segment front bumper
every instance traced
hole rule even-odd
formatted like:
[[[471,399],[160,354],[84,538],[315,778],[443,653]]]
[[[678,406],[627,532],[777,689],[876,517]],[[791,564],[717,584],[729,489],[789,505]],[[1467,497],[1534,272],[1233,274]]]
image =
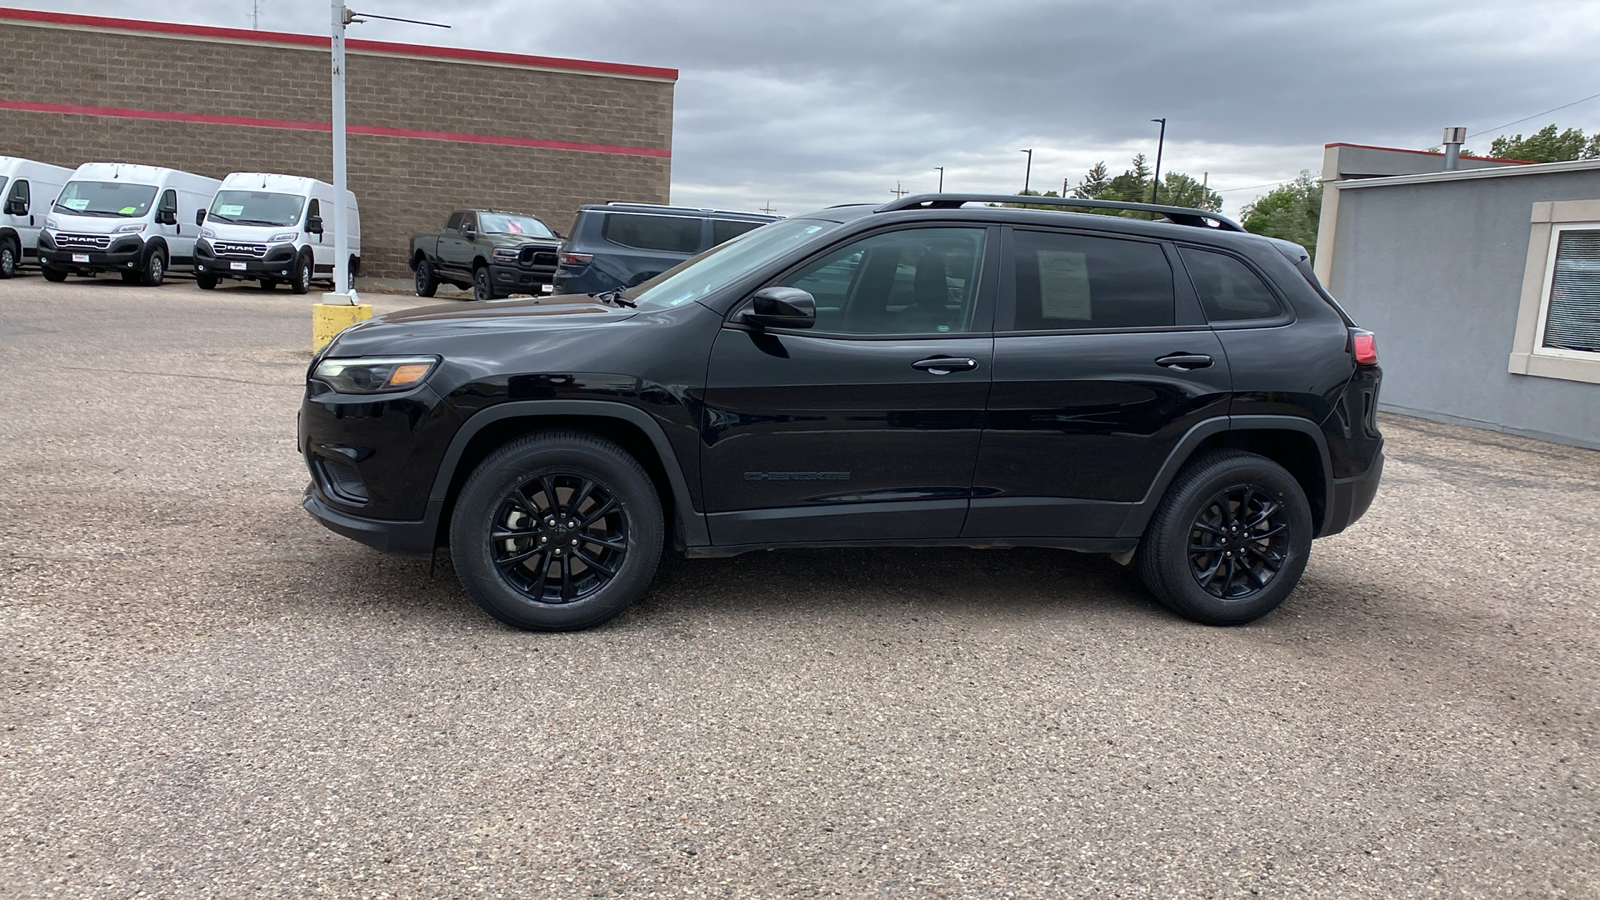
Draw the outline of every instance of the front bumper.
[[[302,506],[309,514],[329,530],[357,541],[382,552],[409,555],[429,555],[435,548],[435,537],[437,530],[437,516],[419,521],[393,521],[364,518],[335,510],[321,497],[314,481],[303,490]]]
[[[202,240],[196,244],[195,274],[224,278],[254,280],[267,279],[288,280],[293,274],[296,257],[293,245],[273,245],[262,258],[227,256],[219,256],[212,251],[208,243]]]
[[[52,268],[85,273],[113,271],[137,271],[142,263],[144,243],[135,237],[112,242],[105,250],[64,248],[39,244],[39,262]]]
[[[536,296],[553,292],[554,267],[540,267],[524,266],[514,263],[494,262],[489,265],[492,281],[497,291],[504,293],[526,293]]]
[[[1337,479],[1333,481],[1323,530],[1320,535],[1324,537],[1341,532],[1356,521],[1370,508],[1378,489],[1384,464],[1384,456],[1380,448],[1367,472],[1350,478]]]

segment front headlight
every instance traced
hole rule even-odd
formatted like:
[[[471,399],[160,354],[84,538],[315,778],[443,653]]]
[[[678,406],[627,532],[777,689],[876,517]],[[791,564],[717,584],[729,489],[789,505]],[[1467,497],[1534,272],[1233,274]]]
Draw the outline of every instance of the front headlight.
[[[44,227],[53,230],[59,229],[59,222],[55,218],[46,216]]]
[[[217,236],[214,229],[207,227],[202,227],[200,234],[200,238],[213,239]]]
[[[299,236],[299,232],[286,232],[274,235],[269,240],[270,243],[288,242],[294,242]]]
[[[122,234],[123,233],[137,233],[142,232],[147,228],[147,223],[130,223],[116,227],[114,233]]]
[[[326,384],[339,393],[362,394],[407,390],[423,382],[439,362],[438,357],[369,357],[365,358],[324,359],[316,367],[311,377]]]
[[[498,261],[514,262],[520,254],[520,250],[516,248],[510,248],[496,247],[493,252],[494,258]]]

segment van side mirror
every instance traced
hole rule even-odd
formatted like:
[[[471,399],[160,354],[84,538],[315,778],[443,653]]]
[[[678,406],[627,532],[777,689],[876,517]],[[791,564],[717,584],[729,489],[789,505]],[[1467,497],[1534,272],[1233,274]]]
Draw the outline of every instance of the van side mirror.
[[[28,214],[28,206],[27,202],[20,198],[11,198],[6,201],[4,208],[4,214],[18,216]]]
[[[176,211],[169,208],[164,208],[157,211],[156,222],[163,225],[177,225]]]
[[[808,329],[816,324],[816,304],[812,295],[802,289],[776,286],[762,289],[753,295],[751,306],[742,316],[744,322],[761,327]]]
[[[197,225],[203,225],[207,212],[204,208],[196,210],[195,223]]]
[[[322,235],[324,231],[323,221],[320,215],[312,215],[307,217],[305,225],[306,232],[310,234]]]

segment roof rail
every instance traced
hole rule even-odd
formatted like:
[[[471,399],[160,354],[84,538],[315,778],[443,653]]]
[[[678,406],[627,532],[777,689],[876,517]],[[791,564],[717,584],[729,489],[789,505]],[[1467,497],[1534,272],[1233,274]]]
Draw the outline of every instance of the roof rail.
[[[1244,232],[1244,228],[1233,220],[1216,212],[1184,207],[1117,201],[1107,201],[1083,198],[1072,198],[993,194],[920,194],[902,198],[878,207],[874,212],[887,212],[912,209],[958,209],[966,204],[975,202],[1058,206],[1063,208],[1128,210],[1160,213],[1173,223],[1187,226],[1208,227],[1227,231]]]

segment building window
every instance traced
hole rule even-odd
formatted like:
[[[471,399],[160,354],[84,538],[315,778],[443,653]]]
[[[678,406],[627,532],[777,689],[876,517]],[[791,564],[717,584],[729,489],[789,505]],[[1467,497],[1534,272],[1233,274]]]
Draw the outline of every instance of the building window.
[[[1543,201],[1532,204],[1531,229],[1517,322],[1508,369],[1513,374],[1600,384],[1600,200]]]
[[[1545,293],[1537,352],[1564,355],[1569,353],[1600,354],[1600,229],[1557,227],[1551,254],[1549,284]]]

